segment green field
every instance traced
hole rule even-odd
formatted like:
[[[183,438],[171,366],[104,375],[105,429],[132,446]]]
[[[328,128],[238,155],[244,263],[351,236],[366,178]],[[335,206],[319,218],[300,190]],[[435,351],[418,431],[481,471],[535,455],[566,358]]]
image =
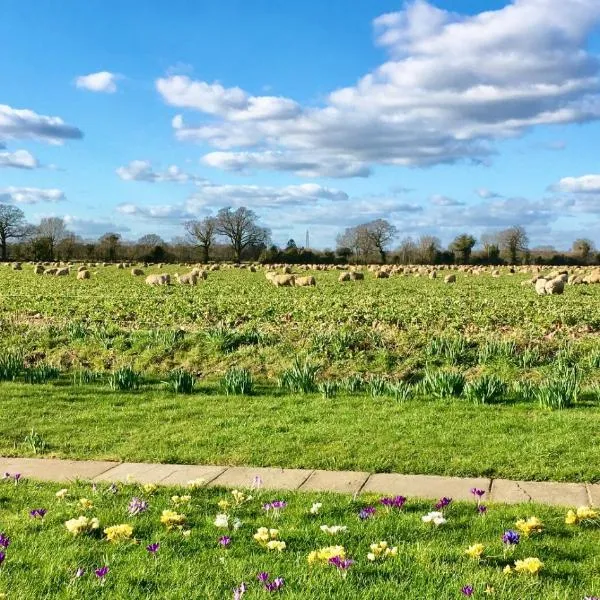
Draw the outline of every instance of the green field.
[[[378,496],[363,496],[357,500],[345,495],[282,493],[252,490],[253,499],[236,506],[232,494],[226,490],[173,488],[150,492],[138,485],[110,487],[102,483],[95,489],[83,482],[69,485],[62,501],[55,496],[61,485],[8,480],[1,484],[0,522],[3,541],[10,538],[0,570],[0,592],[12,600],[87,598],[162,598],[173,600],[233,598],[233,590],[243,582],[248,586],[244,599],[272,596],[320,600],[335,598],[386,600],[390,598],[415,598],[431,600],[464,598],[463,587],[473,586],[475,598],[546,600],[579,600],[600,592],[600,573],[597,556],[600,529],[591,521],[573,525],[564,524],[566,511],[534,505],[490,506],[482,517],[473,503],[453,503],[443,511],[447,522],[437,527],[420,519],[434,509],[432,503],[408,499],[403,509],[383,507]],[[355,562],[344,573],[328,563],[308,564],[309,553],[333,545],[343,546],[346,557]],[[516,521],[534,516],[543,522],[543,530],[528,537],[522,535],[518,544],[508,551],[501,537],[506,530],[516,530]],[[287,547],[281,552],[263,547],[253,537],[260,527],[274,528]],[[502,569],[528,557],[538,558],[544,565],[539,574],[504,573]],[[66,529],[65,522],[82,516],[99,519],[99,529],[75,536]],[[385,540],[398,554],[372,562],[367,557],[371,545]],[[131,540],[108,542],[103,529],[122,524],[131,526]],[[172,510],[187,517],[181,529],[168,530],[160,521],[163,510]],[[282,577],[283,588],[269,593],[257,579],[260,572],[268,572],[270,581]],[[146,511],[134,516],[127,509],[133,496],[147,503]],[[480,561],[469,557],[464,551],[477,542],[485,546]],[[261,506],[277,500],[288,503],[277,515]],[[345,526],[348,530],[332,535],[320,530],[320,525]],[[215,527],[216,514],[227,513],[229,529]],[[359,511],[369,506],[376,508],[373,517],[360,520]],[[32,518],[29,513],[35,508],[48,511],[43,518]],[[172,495],[191,495],[190,500],[175,504]],[[152,543],[160,544],[154,556],[145,548]],[[109,569],[102,579],[94,573],[103,566]],[[322,504],[317,515],[309,512],[316,501]],[[220,544],[222,535],[231,538],[226,548]],[[93,505],[83,508],[79,502],[83,497]],[[229,507],[218,507],[219,500],[227,500]],[[238,529],[233,528],[236,518],[242,522]]]

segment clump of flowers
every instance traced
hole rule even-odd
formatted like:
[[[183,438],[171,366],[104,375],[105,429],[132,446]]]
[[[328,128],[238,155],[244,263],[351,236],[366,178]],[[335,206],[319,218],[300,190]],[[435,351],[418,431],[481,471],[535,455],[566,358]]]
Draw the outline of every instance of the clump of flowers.
[[[464,596],[469,597],[473,596],[474,592],[474,587],[471,585],[465,585],[461,590],[461,592]]]
[[[336,525],[331,526],[325,525],[321,525],[320,530],[330,535],[335,535],[339,533],[346,532],[348,527],[344,526]]]
[[[465,554],[471,558],[475,560],[480,560],[483,554],[485,549],[484,545],[480,543],[475,544],[471,545],[465,550]]]
[[[183,504],[187,504],[191,501],[191,497],[190,495],[186,495],[178,496],[180,495],[175,495],[171,497],[171,499],[172,503],[177,507],[183,505]]]
[[[99,529],[100,525],[98,518],[89,518],[85,516],[80,516],[80,517],[69,520],[65,522],[65,526],[69,532],[76,536],[84,533],[88,533],[95,530]]]
[[[539,533],[543,531],[543,524],[537,517],[533,516],[526,519],[521,519],[517,520],[516,525],[516,529],[520,531],[525,537],[529,537],[532,533]]]
[[[373,506],[369,506],[360,510],[359,515],[359,519],[363,520],[367,520],[375,515],[376,510]]]
[[[516,560],[515,563],[514,570],[519,573],[524,573],[533,575],[537,575],[543,568],[544,564],[539,558],[535,557],[528,557],[522,560]]]
[[[370,561],[383,560],[392,557],[397,556],[398,551],[397,547],[389,547],[387,541],[382,541],[378,543],[371,544],[370,547],[371,552],[367,553],[367,559]]]
[[[219,544],[224,548],[230,547],[229,546],[231,542],[231,537],[227,536],[221,536],[218,541],[219,541]]]
[[[119,542],[131,539],[133,533],[133,529],[131,525],[127,524],[119,524],[121,525],[116,525],[105,528],[104,532],[108,541],[113,542]]]
[[[446,497],[442,497],[435,505],[435,509],[438,511],[442,511],[449,506],[452,502],[452,498]]]
[[[345,577],[349,568],[354,564],[353,560],[347,558],[343,558],[339,556],[334,556],[328,560],[328,564],[334,567],[341,572],[343,577]]]
[[[385,497],[380,499],[380,504],[384,506],[385,508],[389,510],[394,508],[398,509],[402,509],[406,501],[406,497],[399,495],[392,497]]]
[[[9,547],[10,543],[10,538],[4,533],[0,533],[0,547],[6,549]]]
[[[104,566],[94,570],[96,576],[101,583],[104,583],[104,579],[108,573],[109,572],[109,568],[108,566]]]
[[[346,552],[344,547],[340,545],[324,547],[309,553],[308,558],[308,563],[311,564],[320,562],[328,564],[330,560],[335,558],[343,561],[346,557]]]
[[[134,496],[128,504],[128,513],[133,516],[140,514],[144,512],[148,509],[148,504],[143,500]]]
[[[265,572],[260,572],[257,576],[258,581],[262,583],[265,590],[270,592],[274,592],[280,590],[284,585],[284,580],[282,577],[278,577],[270,581],[269,573]]]
[[[147,550],[149,554],[156,557],[156,555],[160,547],[160,543],[156,542],[155,542],[146,546],[146,550]]]
[[[247,585],[243,582],[236,588],[234,588],[233,593],[233,600],[240,600],[247,590]]]
[[[47,514],[47,510],[42,508],[37,508],[39,509],[32,509],[29,513],[30,517],[36,519],[43,519],[46,514]]]
[[[191,489],[196,489],[202,487],[206,484],[206,480],[202,478],[196,478],[198,479],[191,480],[187,482],[187,487]]]
[[[277,540],[279,536],[279,530],[271,528],[264,527],[260,527],[253,536],[253,537],[260,545],[265,546],[270,542],[268,541]]]
[[[93,508],[94,507],[93,502],[86,498],[80,498],[78,502],[79,507],[83,509],[84,510],[88,510]]]
[[[281,511],[287,507],[287,502],[280,500],[276,500],[271,502],[263,504],[263,509],[267,512],[272,512],[275,517],[279,517]]]
[[[218,513],[215,518],[214,525],[219,528],[222,528],[227,529],[229,526],[229,518],[227,514],[225,513]]]
[[[174,511],[167,509],[162,511],[162,514],[160,518],[160,522],[166,526],[168,530],[170,530],[178,527],[181,528],[185,524],[186,520],[186,516],[182,514],[179,514]]]
[[[433,511],[425,515],[421,518],[424,523],[431,523],[436,526],[444,525],[447,521],[442,512],[438,511]]]
[[[142,486],[142,488],[146,494],[151,495],[158,489],[158,488],[157,484],[147,483]]]
[[[309,514],[315,515],[319,514],[319,512],[323,505],[319,502],[315,502],[317,503],[313,503],[309,512],[311,513]]]
[[[237,489],[233,489],[231,493],[232,496],[234,501],[234,506],[238,506],[246,502],[248,502],[252,500],[252,496],[247,496],[243,493]]]
[[[64,488],[56,492],[55,497],[60,500],[63,500],[68,494],[68,489]]]
[[[599,515],[598,511],[592,509],[592,508],[584,506],[580,506],[576,511],[569,510],[565,518],[565,523],[569,525],[577,525],[581,523],[587,521],[593,521],[597,519]]]

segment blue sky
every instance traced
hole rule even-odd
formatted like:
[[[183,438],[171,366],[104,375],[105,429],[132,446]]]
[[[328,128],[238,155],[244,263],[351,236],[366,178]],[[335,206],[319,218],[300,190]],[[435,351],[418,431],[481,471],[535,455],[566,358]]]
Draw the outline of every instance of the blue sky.
[[[600,3],[596,0],[460,0],[354,2],[309,0],[301,4],[263,0],[206,2],[72,1],[60,3],[20,0],[3,0],[0,17],[0,34],[5,50],[0,66],[0,202],[18,204],[33,222],[46,215],[64,216],[72,230],[88,239],[115,230],[132,239],[153,231],[168,239],[183,233],[182,222],[212,214],[221,207],[245,205],[255,210],[280,244],[293,237],[302,242],[308,228],[314,246],[334,246],[336,234],[346,226],[385,217],[399,226],[400,237],[435,233],[446,242],[464,230],[479,234],[515,224],[525,225],[533,243],[568,247],[575,237],[587,236],[600,245],[600,161],[597,141],[600,137]]]

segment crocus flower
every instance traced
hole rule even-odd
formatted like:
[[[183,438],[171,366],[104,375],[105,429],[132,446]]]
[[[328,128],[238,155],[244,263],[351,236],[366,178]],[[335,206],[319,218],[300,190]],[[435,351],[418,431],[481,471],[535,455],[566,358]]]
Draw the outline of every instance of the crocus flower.
[[[481,489],[475,488],[473,488],[470,490],[471,494],[480,499],[485,495],[485,491]]]
[[[29,512],[30,517],[33,518],[39,518],[43,519],[48,510],[41,508],[38,509],[34,509]]]
[[[13,478],[15,482],[15,484],[17,484],[21,478],[21,474],[19,473],[15,473],[13,476]]]
[[[252,486],[251,484],[252,489],[260,489],[262,486],[262,478],[258,475],[256,475],[253,479]]]
[[[461,593],[465,596],[467,597],[471,597],[473,595],[474,591],[474,589],[472,585],[466,585],[461,589]]]
[[[477,506],[477,510],[480,515],[484,515],[487,511],[487,506],[480,504]]]
[[[144,512],[149,508],[147,502],[136,497],[133,497],[128,505],[128,511],[130,515],[136,515],[140,514]]]
[[[231,541],[231,538],[228,536],[223,536],[219,538],[219,544],[224,547],[226,548],[230,545]]]
[[[10,538],[5,535],[4,533],[0,533],[0,547],[2,547],[6,549],[10,544]]]
[[[263,583],[268,581],[269,579],[269,573],[267,572],[260,572],[257,576],[257,580]]]
[[[85,573],[85,569],[82,567],[78,567],[75,573],[75,578],[81,578]]]
[[[502,542],[507,545],[515,545],[519,544],[520,539],[520,535],[516,532],[512,530],[507,530],[502,536]]]
[[[388,508],[396,508],[401,509],[406,502],[406,498],[400,495],[393,497],[385,497],[380,500],[380,503],[384,506]]]
[[[264,585],[265,590],[269,591],[270,592],[274,592],[280,590],[284,585],[284,579],[281,577],[279,577],[274,579],[274,580],[270,582],[266,582]]]
[[[365,520],[370,518],[375,515],[376,509],[373,507],[369,506],[364,508],[359,512],[359,517],[361,520]]]
[[[345,571],[349,569],[354,562],[353,560],[345,558],[338,556],[334,556],[328,560],[328,563],[336,568],[341,571]]]
[[[101,580],[107,575],[109,571],[109,567],[108,566],[104,566],[94,570],[97,577]]]
[[[452,498],[444,497],[443,497],[436,503],[435,507],[438,511],[443,509],[448,506],[449,506],[452,501]]]
[[[155,556],[158,551],[160,547],[160,543],[156,542],[152,543],[147,546],[146,545],[146,549],[151,555]]]
[[[246,584],[242,582],[238,587],[233,590],[233,600],[240,600],[244,594],[247,590],[247,588]]]

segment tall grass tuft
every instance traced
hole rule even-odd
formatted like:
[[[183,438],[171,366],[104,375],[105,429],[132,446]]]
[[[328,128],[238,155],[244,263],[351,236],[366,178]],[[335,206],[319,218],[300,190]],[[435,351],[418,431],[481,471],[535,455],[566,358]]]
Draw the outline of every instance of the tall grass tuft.
[[[13,381],[20,375],[24,368],[23,356],[19,352],[13,351],[9,351],[0,356],[0,381]]]
[[[378,376],[373,376],[369,379],[368,386],[370,395],[374,398],[386,395],[388,391],[388,381],[384,377]]]
[[[562,367],[557,373],[554,378],[545,383],[539,385],[536,391],[536,398],[540,407],[555,410],[560,410],[571,406],[577,401],[579,390],[579,378],[577,369],[568,367]]]
[[[461,395],[465,386],[465,378],[463,374],[457,371],[452,371],[439,370],[435,371],[427,371],[420,385],[424,393],[429,394],[436,398],[440,398],[457,397]]]
[[[507,388],[506,384],[496,376],[492,375],[484,375],[476,379],[471,381],[466,384],[464,390],[464,394],[466,398],[475,404],[486,404],[499,399],[506,394]]]
[[[468,364],[471,360],[470,352],[471,346],[468,340],[462,336],[454,336],[452,337],[444,336],[434,337],[428,342],[426,348],[426,355],[432,358],[439,358],[447,361],[454,365],[464,364]]]
[[[24,382],[32,384],[41,384],[58,378],[60,374],[60,369],[47,364],[40,364],[36,366],[25,368],[23,374]]]
[[[321,394],[324,399],[330,399],[335,397],[337,393],[338,389],[338,385],[335,381],[331,380],[325,380],[318,383],[318,390]]]
[[[352,374],[342,379],[339,383],[340,388],[349,393],[356,393],[362,391],[365,387],[365,380],[361,374]]]
[[[101,372],[93,371],[88,369],[85,369],[74,372],[72,378],[73,384],[78,386],[91,384],[96,383],[100,383],[104,381],[104,374]]]
[[[221,380],[221,387],[226,395],[250,395],[253,393],[254,383],[251,373],[246,369],[238,367],[229,368]]]
[[[490,340],[480,346],[478,352],[478,361],[480,364],[484,364],[493,360],[501,358],[506,359],[512,359],[518,356],[518,349],[516,343],[511,340]]]
[[[127,391],[131,391],[139,389],[142,384],[142,378],[141,374],[135,371],[130,367],[123,367],[111,373],[109,377],[109,385],[112,390]]]
[[[190,372],[183,369],[175,369],[169,375],[168,381],[167,383],[170,390],[177,394],[192,394],[196,383],[196,379]]]
[[[395,382],[390,382],[388,385],[388,394],[392,396],[396,401],[403,402],[412,398],[413,394],[413,390],[411,386],[405,381],[400,380]]]
[[[311,393],[317,391],[318,387],[316,377],[319,370],[318,366],[310,363],[306,360],[302,362],[297,357],[291,368],[284,371],[280,376],[278,380],[278,386],[283,389],[293,392]]]

